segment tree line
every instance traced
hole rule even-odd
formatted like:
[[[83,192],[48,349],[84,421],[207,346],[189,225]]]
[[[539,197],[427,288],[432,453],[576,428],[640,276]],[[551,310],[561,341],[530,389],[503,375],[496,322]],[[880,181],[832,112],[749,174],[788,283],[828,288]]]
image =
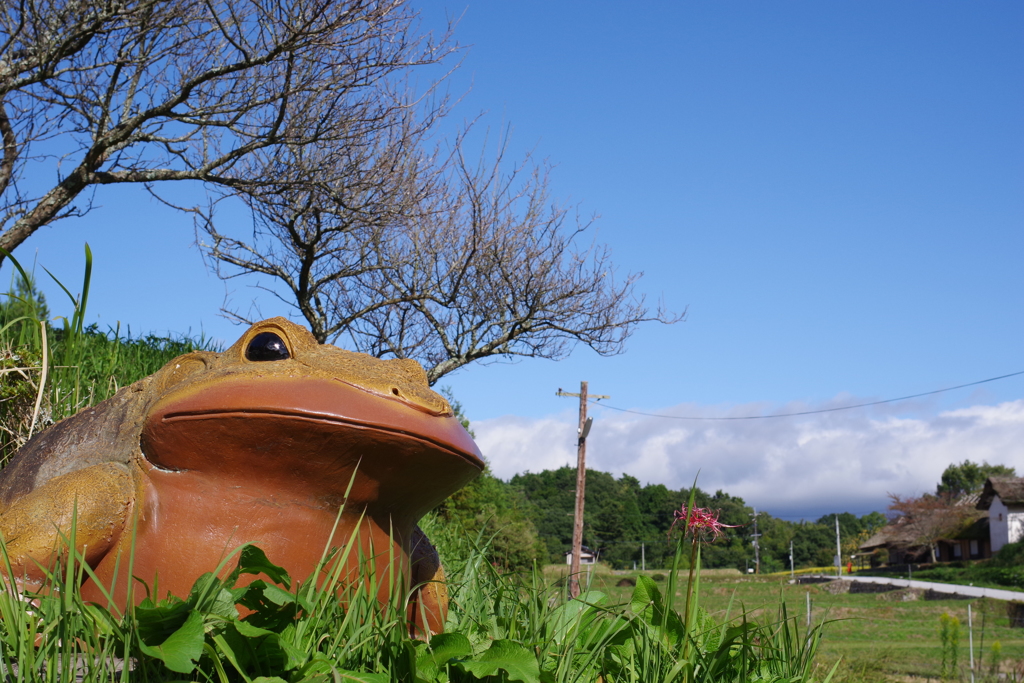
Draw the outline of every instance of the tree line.
[[[988,476],[1017,476],[1014,467],[967,461],[946,467],[934,493],[915,497],[894,495],[887,515],[876,511],[860,516],[847,512],[825,514],[814,521],[787,521],[750,507],[743,499],[719,490],[712,494],[697,488],[694,505],[716,511],[725,527],[720,538],[702,549],[702,563],[707,568],[755,568],[758,558],[762,573],[788,570],[791,543],[794,568],[833,566],[836,552],[835,526],[838,519],[844,565],[867,538],[886,526],[918,529],[919,543],[931,546],[980,514],[972,504],[964,505],[963,497],[979,494]],[[534,473],[518,474],[506,483],[487,472],[440,507],[440,513],[491,542],[492,561],[509,569],[527,568],[533,563],[562,563],[571,546],[576,469],[566,467]],[[675,544],[667,537],[675,515],[689,500],[690,488],[670,489],[662,484],[642,484],[634,477],[588,469],[583,543],[614,568],[666,568],[672,560]],[[462,407],[452,399],[460,417]],[[755,532],[759,547],[755,554]]]
[[[492,560],[509,569],[525,568],[534,563],[563,563],[571,545],[576,469],[564,467],[535,473],[518,474],[505,483],[488,472],[444,504],[439,514],[461,523],[484,539],[493,539]],[[583,543],[614,568],[623,569],[644,564],[650,569],[669,567],[676,547],[667,536],[675,515],[689,500],[690,488],[671,489],[662,484],[644,484],[627,473],[617,478],[606,472],[588,469],[583,537]],[[761,511],[756,514],[761,573],[788,570],[791,541],[795,568],[833,565],[836,548],[835,521],[838,516],[844,558],[889,520],[878,511],[859,516],[846,512],[825,515],[814,521],[791,522]],[[718,512],[721,523],[729,525],[720,538],[702,549],[702,565],[708,568],[735,568],[741,571],[755,567],[754,530],[755,510],[741,498],[719,490],[711,494],[698,488],[695,492],[695,504]]]

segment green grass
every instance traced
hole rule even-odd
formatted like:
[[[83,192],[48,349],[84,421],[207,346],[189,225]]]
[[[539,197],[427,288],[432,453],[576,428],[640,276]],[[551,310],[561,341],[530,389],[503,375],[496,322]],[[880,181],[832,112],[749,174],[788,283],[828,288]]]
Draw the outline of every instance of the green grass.
[[[961,625],[959,663],[965,671],[968,660],[967,605],[971,603],[973,615],[975,658],[984,655],[985,671],[989,669],[992,644],[998,640],[1002,649],[1003,674],[1011,674],[1024,660],[1024,629],[1010,627],[1005,602],[990,599],[899,602],[885,599],[885,594],[830,594],[823,584],[790,585],[787,577],[714,576],[707,573],[701,577],[702,603],[712,617],[718,618],[741,609],[758,618],[773,615],[781,602],[803,622],[806,617],[806,597],[811,596],[813,623],[828,620],[819,652],[819,668],[843,658],[838,680],[867,681],[901,680],[900,675],[938,679],[941,659],[940,616],[945,613],[958,617]],[[635,572],[611,573],[605,569],[594,573],[592,586],[607,593],[614,599],[624,600],[630,588],[615,585],[624,578],[636,576]],[[679,589],[676,596],[676,609],[681,609],[684,592]],[[553,566],[548,569],[549,576],[557,576],[565,568]],[[976,680],[983,680],[980,669]],[[1024,678],[1019,670],[1017,680]]]
[[[245,546],[217,572],[199,577],[189,596],[151,596],[126,613],[83,602],[76,587],[92,572],[74,555],[55,565],[43,590],[27,594],[9,583],[0,595],[0,665],[12,681],[68,681],[78,672],[85,681],[193,681],[263,683],[338,681],[433,683],[476,683],[510,681],[529,683],[688,681],[706,683],[760,681],[796,683],[827,679],[812,672],[821,630],[804,631],[782,606],[772,613],[716,618],[696,608],[689,619],[667,605],[655,581],[643,575],[622,604],[593,588],[574,600],[564,600],[564,588],[535,572],[526,578],[499,574],[486,560],[485,550],[450,525],[426,520],[425,524],[448,559],[452,597],[446,632],[424,640],[410,638],[406,621],[406,595],[394,592],[384,604],[377,602],[378,586],[392,579],[367,573],[354,585],[341,585],[338,580],[352,546],[325,552],[319,582],[295,583],[255,546]],[[238,606],[252,612],[243,618]],[[130,572],[130,557],[122,568]],[[672,577],[664,585],[673,591]]]
[[[0,293],[0,466],[25,442],[29,436],[66,417],[73,415],[83,408],[109,398],[121,388],[154,373],[174,357],[195,350],[212,350],[210,341],[202,337],[161,337],[149,334],[135,337],[122,333],[120,327],[103,332],[95,326],[83,326],[91,274],[91,254],[86,246],[86,267],[81,293],[73,294],[61,283],[73,309],[71,317],[48,317],[46,306],[33,288],[33,280],[12,256],[5,259],[15,265],[19,278],[5,295]]]

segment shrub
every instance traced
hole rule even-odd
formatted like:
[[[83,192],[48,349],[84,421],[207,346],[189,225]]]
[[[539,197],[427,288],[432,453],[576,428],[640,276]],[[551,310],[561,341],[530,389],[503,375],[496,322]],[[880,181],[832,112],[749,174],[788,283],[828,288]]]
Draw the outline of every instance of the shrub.
[[[990,564],[997,567],[1019,567],[1024,566],[1024,540],[1004,545],[993,557]]]

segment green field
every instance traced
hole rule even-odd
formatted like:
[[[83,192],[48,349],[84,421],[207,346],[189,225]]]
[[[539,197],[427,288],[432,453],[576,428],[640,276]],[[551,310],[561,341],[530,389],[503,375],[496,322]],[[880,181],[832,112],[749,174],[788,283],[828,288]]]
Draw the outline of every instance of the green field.
[[[782,602],[791,616],[799,616],[800,624],[805,624],[807,597],[811,600],[813,622],[828,621],[819,657],[819,667],[829,666],[841,657],[842,661],[834,682],[876,682],[939,679],[941,658],[940,617],[944,612],[958,618],[961,624],[958,653],[958,667],[962,672],[962,680],[969,681],[967,612],[968,604],[972,605],[976,681],[995,680],[991,675],[992,646],[997,640],[1001,649],[1000,670],[1006,680],[1024,680],[1024,628],[1010,628],[1005,602],[990,599],[962,600],[927,600],[899,601],[886,594],[832,594],[821,584],[790,585],[788,577],[748,577],[731,570],[709,570],[702,574],[700,582],[700,604],[718,619],[747,612],[759,616],[775,616]],[[593,573],[592,587],[607,593],[617,602],[626,602],[633,588],[616,586],[622,579],[634,576],[639,572],[611,572],[601,567]],[[686,581],[685,572],[680,573],[681,588],[676,595],[676,608],[682,610]],[[546,573],[552,577],[566,571],[566,567],[550,566]],[[665,571],[647,571],[652,577]]]

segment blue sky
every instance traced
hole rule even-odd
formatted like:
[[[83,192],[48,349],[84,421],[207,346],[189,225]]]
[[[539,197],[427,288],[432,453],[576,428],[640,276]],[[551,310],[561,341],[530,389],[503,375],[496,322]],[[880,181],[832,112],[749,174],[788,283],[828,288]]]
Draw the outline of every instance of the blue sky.
[[[461,16],[454,37],[467,48],[448,88],[462,97],[452,124],[485,112],[482,126],[513,128],[513,150],[551,160],[553,196],[597,214],[596,239],[610,245],[621,273],[644,271],[640,290],[675,311],[689,311],[683,324],[641,326],[621,356],[603,359],[584,347],[562,362],[536,360],[467,368],[447,381],[464,404],[495,471],[503,476],[570,461],[575,403],[554,395],[559,386],[574,392],[582,379],[616,406],[663,414],[720,415],[761,414],[901,396],[1024,370],[1024,5],[1008,2],[713,3],[651,2],[641,10],[609,2],[510,2],[420,1],[425,28],[440,27],[445,16]],[[589,447],[593,466],[681,487],[702,467],[702,485],[737,493],[795,517],[842,503],[861,512],[884,506],[885,491],[911,493],[931,487],[948,462],[968,457],[1009,463],[1024,472],[1024,375],[925,400],[760,428],[693,423],[639,418],[598,410]],[[206,270],[194,246],[191,222],[134,191],[101,189],[92,214],[48,228],[20,248],[22,261],[37,260],[77,289],[83,241],[89,240],[97,257],[90,318],[104,325],[131,324],[133,331],[199,331],[230,343],[240,332],[217,314],[227,292],[243,308],[256,293],[241,280],[225,285]],[[822,468],[812,481],[805,465],[842,457],[848,468]],[[267,316],[288,312],[263,297],[258,307]],[[47,288],[55,312],[62,312],[56,290]]]

